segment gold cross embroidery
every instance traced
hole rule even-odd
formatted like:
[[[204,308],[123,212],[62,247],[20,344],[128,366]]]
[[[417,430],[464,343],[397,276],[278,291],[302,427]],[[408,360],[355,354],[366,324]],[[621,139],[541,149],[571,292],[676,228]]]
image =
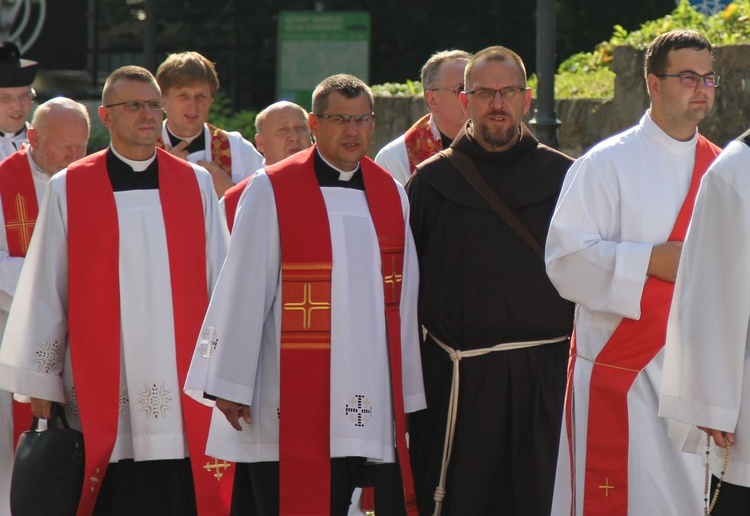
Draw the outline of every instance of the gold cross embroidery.
[[[311,296],[312,287],[310,283],[305,283],[303,289],[303,300],[300,302],[289,302],[283,305],[284,310],[297,310],[303,312],[303,329],[308,330],[311,325],[311,321],[312,311],[317,310],[330,310],[330,303],[326,302],[313,302]]]
[[[94,476],[90,477],[91,483],[91,487],[90,489],[92,493],[93,493],[99,481],[100,468],[96,468]]]
[[[202,468],[210,473],[213,468],[214,471],[213,475],[219,482],[223,476],[223,472],[221,470],[225,470],[230,468],[230,464],[226,461],[219,461],[218,459],[214,459],[214,463],[207,462]]]
[[[24,256],[28,248],[32,233],[35,225],[36,219],[29,217],[26,207],[26,200],[21,194],[17,194],[15,198],[15,203],[16,219],[12,220],[6,221],[6,228],[9,230],[14,230],[19,232],[22,252],[23,252]]]
[[[386,285],[391,285],[392,293],[392,300],[396,302],[396,284],[402,282],[402,275],[397,273],[396,262],[396,258],[395,255],[392,259],[392,266],[391,275],[385,276],[384,281]]]
[[[598,487],[601,489],[605,489],[605,497],[608,497],[609,490],[615,488],[614,486],[610,486],[609,484],[609,480],[607,477],[605,480],[605,485],[601,486]]]

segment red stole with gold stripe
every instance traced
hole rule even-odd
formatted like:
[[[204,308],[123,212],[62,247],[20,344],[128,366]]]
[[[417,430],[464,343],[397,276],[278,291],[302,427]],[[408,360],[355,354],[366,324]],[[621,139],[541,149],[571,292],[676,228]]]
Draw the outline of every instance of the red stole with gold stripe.
[[[314,146],[266,169],[274,190],[281,238],[282,276],[281,368],[279,453],[280,459],[280,511],[282,515],[328,515],[330,511],[330,391],[331,285],[332,255],[330,230],[325,202],[314,171],[313,161],[315,150]],[[405,235],[404,220],[397,188],[391,175],[364,157],[361,163],[367,199],[380,246],[392,389],[396,427],[396,444],[409,514],[416,514],[413,481],[405,439],[406,435],[401,372],[400,305]]]
[[[410,171],[413,174],[418,164],[440,151],[443,147],[441,138],[436,140],[431,128],[431,114],[427,114],[419,120],[405,132],[405,142]]]
[[[38,204],[35,187],[28,159],[29,147],[23,146],[20,150],[13,154],[3,161],[0,167],[0,198],[2,202],[8,254],[13,257],[25,257],[38,215]],[[13,443],[14,449],[22,432],[28,428],[32,416],[29,403],[20,403],[13,400]]]
[[[675,284],[649,276],[645,284],[641,304],[641,318],[637,320],[624,318],[597,357],[593,366],[590,385],[583,514],[606,514],[610,516],[627,515],[628,501],[629,416],[627,396],[636,378],[665,345],[667,320]],[[668,241],[683,241],[689,224],[701,178],[721,149],[699,134],[691,185]]]
[[[78,161],[68,169],[66,180],[69,250],[69,342],[80,418],[85,441],[85,468],[84,485],[78,512],[80,516],[92,513],[117,435],[119,404],[120,339],[119,252],[118,217],[114,195],[107,171],[105,150]],[[160,198],[165,226],[172,292],[177,368],[180,385],[184,384],[208,300],[205,254],[206,245],[203,206],[200,190],[191,165],[157,149]],[[199,514],[228,515],[233,475],[230,464],[205,456],[205,447],[212,410],[189,399],[183,392],[181,401],[184,427],[187,436]]]
[[[228,136],[224,130],[207,123],[204,125],[208,128],[210,136],[210,146],[212,162],[224,171],[231,180],[232,175],[231,148]],[[156,147],[160,149],[165,149],[164,141],[161,135],[157,138]],[[205,137],[202,132],[199,138]]]

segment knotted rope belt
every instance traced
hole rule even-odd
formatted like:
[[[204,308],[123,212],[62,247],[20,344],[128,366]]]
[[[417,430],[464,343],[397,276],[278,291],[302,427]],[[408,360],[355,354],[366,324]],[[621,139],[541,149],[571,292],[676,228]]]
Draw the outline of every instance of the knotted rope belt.
[[[562,342],[568,339],[568,335],[556,338],[541,340],[505,343],[498,344],[492,347],[466,350],[455,350],[429,332],[427,334],[443,349],[447,352],[453,364],[453,369],[446,427],[446,431],[439,483],[435,490],[434,499],[435,503],[434,516],[440,516],[445,492],[446,476],[452,450],[457,414],[459,390],[460,361],[464,358],[476,357],[499,351],[508,351],[548,344]]]

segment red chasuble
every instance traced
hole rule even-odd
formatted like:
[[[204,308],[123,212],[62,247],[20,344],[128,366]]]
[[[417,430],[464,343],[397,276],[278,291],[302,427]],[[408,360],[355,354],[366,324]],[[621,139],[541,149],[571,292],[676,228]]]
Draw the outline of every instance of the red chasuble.
[[[78,515],[90,515],[93,510],[117,435],[119,405],[120,338],[119,251],[118,220],[115,199],[107,171],[105,150],[77,162],[68,168],[66,180],[69,248],[69,339],[74,378],[85,447],[85,469],[84,484]],[[180,385],[184,384],[208,300],[205,254],[205,227],[202,199],[193,169],[185,162],[157,149],[160,198],[165,226],[172,292],[177,368]],[[183,392],[181,401],[184,427],[188,442],[199,515],[227,515],[229,511],[233,474],[232,464],[204,455],[212,410],[189,399]]]
[[[419,120],[405,132],[405,142],[410,171],[413,174],[418,164],[440,151],[443,147],[441,138],[436,140],[430,126],[431,114],[427,114]]]
[[[205,124],[209,131],[211,137],[210,141],[211,151],[211,156],[214,164],[218,166],[226,173],[229,178],[232,178],[231,169],[231,150],[228,136],[225,131],[210,124]],[[160,149],[166,149],[161,135],[156,141],[156,147]],[[204,137],[202,135],[197,137]]]
[[[266,169],[274,190],[280,229],[282,266],[281,380],[280,397],[280,511],[282,515],[328,515],[330,511],[330,400],[331,284],[332,257],[331,238],[325,202],[314,171],[313,161],[315,150],[315,146]],[[396,428],[396,446],[404,483],[405,497],[409,514],[416,514],[413,480],[405,439],[406,435],[401,372],[400,305],[405,235],[404,222],[398,190],[391,176],[368,158],[361,161],[367,199],[380,246],[392,390]]]
[[[637,376],[654,358],[665,344],[667,320],[675,284],[649,276],[644,287],[641,304],[641,318],[637,320],[624,318],[597,357],[592,370],[590,389],[583,514],[606,514],[610,516],[626,516],[628,507],[629,418],[627,396]],[[721,150],[699,134],[691,185],[668,241],[683,241],[688,227],[701,178]],[[575,355],[575,338],[574,334],[569,377],[566,421],[569,436],[572,440],[571,392]],[[575,460],[571,442],[571,461]],[[571,491],[575,494],[575,479]]]
[[[38,203],[32,174],[28,159],[28,147],[24,147],[3,161],[0,167],[0,198],[2,202],[8,253],[11,257],[25,257],[38,215]],[[20,403],[13,400],[13,446],[15,447],[22,432],[29,428],[32,414],[28,403]]]
[[[237,207],[242,193],[253,176],[244,179],[224,192],[224,204],[227,222],[230,233],[232,232]]]

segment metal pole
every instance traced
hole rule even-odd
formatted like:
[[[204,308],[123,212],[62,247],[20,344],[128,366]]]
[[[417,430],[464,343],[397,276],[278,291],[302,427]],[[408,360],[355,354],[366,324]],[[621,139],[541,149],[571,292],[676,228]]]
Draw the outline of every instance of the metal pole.
[[[157,64],[157,4],[156,0],[145,0],[144,4],[146,16],[144,31],[144,67],[154,73],[156,72]]]
[[[536,58],[538,83],[537,100],[534,117],[530,122],[539,141],[555,149],[558,145],[557,130],[561,123],[556,116],[554,98],[554,82],[556,47],[555,41],[556,37],[555,0],[538,0],[537,7],[537,49]]]

